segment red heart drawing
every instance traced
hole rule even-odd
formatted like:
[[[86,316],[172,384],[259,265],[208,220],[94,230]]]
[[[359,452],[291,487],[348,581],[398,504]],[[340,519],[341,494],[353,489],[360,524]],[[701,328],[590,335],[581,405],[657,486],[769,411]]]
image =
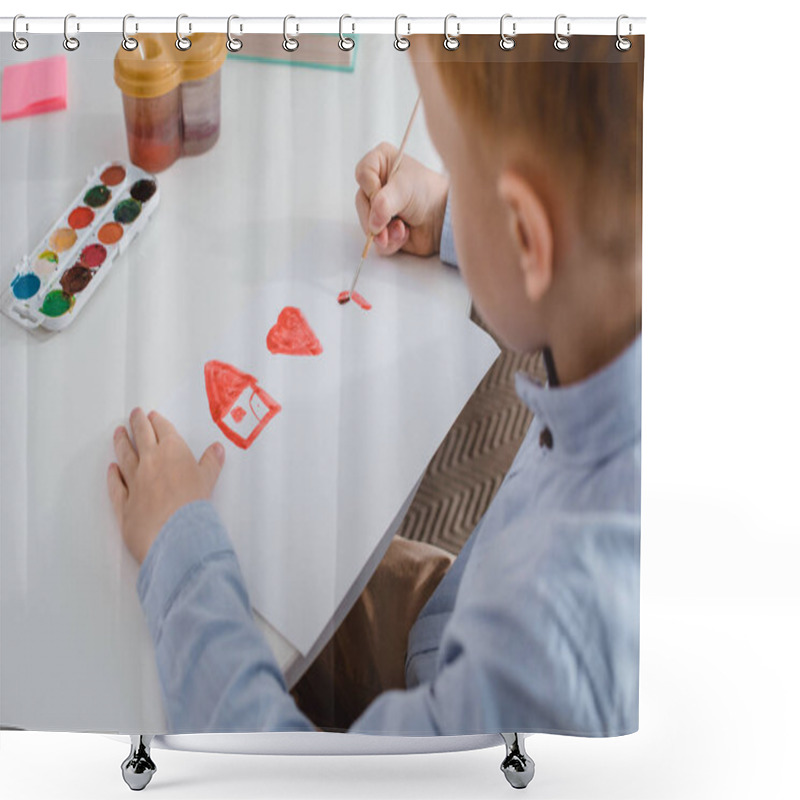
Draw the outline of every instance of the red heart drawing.
[[[266,345],[270,352],[274,354],[301,355],[320,355],[323,351],[322,346],[300,310],[294,307],[286,307],[280,312],[277,322],[270,330],[267,336]]]

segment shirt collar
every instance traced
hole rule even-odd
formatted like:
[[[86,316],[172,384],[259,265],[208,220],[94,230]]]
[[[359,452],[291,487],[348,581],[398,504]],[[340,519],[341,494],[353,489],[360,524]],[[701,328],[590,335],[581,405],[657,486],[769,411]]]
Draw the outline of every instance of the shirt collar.
[[[518,372],[515,377],[517,394],[538,419],[541,426],[549,428],[552,435],[552,449],[567,455],[584,457],[593,460],[606,456],[641,436],[641,333],[634,342],[610,363],[580,382],[562,387],[547,387],[522,372]]]

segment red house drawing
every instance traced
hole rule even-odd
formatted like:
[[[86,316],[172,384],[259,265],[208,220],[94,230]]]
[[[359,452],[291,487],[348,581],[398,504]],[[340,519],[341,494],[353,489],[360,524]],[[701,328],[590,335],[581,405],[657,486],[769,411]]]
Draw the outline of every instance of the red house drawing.
[[[205,383],[207,397],[212,418],[226,437],[237,446],[243,449],[249,448],[270,420],[281,410],[281,406],[258,385],[256,378],[220,361],[210,361],[205,364]]]

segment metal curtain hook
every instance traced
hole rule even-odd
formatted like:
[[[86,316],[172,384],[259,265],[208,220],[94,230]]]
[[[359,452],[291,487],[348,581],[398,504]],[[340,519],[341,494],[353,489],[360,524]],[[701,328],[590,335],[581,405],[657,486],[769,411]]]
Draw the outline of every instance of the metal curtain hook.
[[[623,37],[621,34],[621,20],[630,18],[626,15],[621,15],[617,18],[616,29],[617,40],[615,45],[618,50],[623,52],[629,50],[633,43],[628,39]],[[630,35],[632,31],[632,26],[629,22],[628,27],[628,35]]]
[[[515,46],[515,41],[513,37],[516,35],[516,23],[512,21],[512,32],[511,36],[506,35],[504,31],[505,19],[513,19],[512,14],[504,14],[500,20],[500,40],[499,45],[501,49],[507,51],[513,49]]]
[[[130,14],[126,14],[123,18],[122,27],[122,47],[127,51],[134,51],[138,46],[138,41],[136,38],[127,36],[127,21],[134,18],[134,15]],[[138,30],[138,25],[136,27]]]
[[[68,28],[69,19],[73,19],[77,16],[74,14],[67,14],[64,19],[64,36],[63,47],[70,52],[77,50],[80,45],[80,43],[78,39],[69,35]],[[76,29],[79,30],[79,24],[76,22]]]
[[[568,39],[562,36],[559,32],[559,21],[562,19],[567,19],[567,15],[560,14],[555,17],[554,30],[555,39],[554,44],[555,49],[561,51],[568,49],[570,43]],[[567,22],[567,36],[571,35],[571,26],[569,22]]]
[[[289,20],[294,20],[297,18],[291,15],[287,15],[284,19],[283,30],[284,41],[283,42],[283,48],[288,52],[293,52],[297,50],[299,46],[299,41],[297,38],[293,37],[288,34],[288,24]],[[296,26],[296,31],[299,32],[299,26]]]
[[[399,51],[406,51],[410,46],[410,39],[399,36],[399,21],[402,19],[408,19],[406,15],[402,14],[395,17],[395,36],[394,47]],[[406,23],[407,27],[407,35],[411,34],[410,23]]]
[[[26,50],[29,45],[28,40],[18,35],[17,30],[17,24],[19,19],[25,19],[24,15],[18,14],[13,17],[12,32],[13,37],[12,42],[12,47],[19,52]],[[27,29],[27,22],[26,24],[26,31]]]
[[[226,47],[231,52],[237,52],[243,48],[243,41],[232,36],[231,29],[231,24],[234,19],[239,19],[238,15],[232,15],[228,17],[227,26],[227,40]],[[240,33],[242,29],[240,25]]]
[[[339,40],[338,45],[341,50],[346,51],[352,50],[355,45],[354,39],[344,36],[343,29],[343,24],[345,19],[353,20],[349,14],[345,14],[340,17],[339,24]],[[352,32],[355,32],[355,23],[352,23]]]
[[[191,47],[191,40],[185,37],[181,34],[180,27],[181,20],[188,18],[188,14],[179,14],[176,19],[176,41],[175,45],[178,50],[185,51]],[[191,22],[188,29],[191,33]]]
[[[455,14],[449,14],[445,17],[444,24],[444,39],[443,44],[444,48],[450,51],[456,50],[459,47],[460,43],[457,37],[460,35],[460,24]],[[448,24],[450,19],[456,19],[456,36],[454,37],[449,34],[448,29]]]

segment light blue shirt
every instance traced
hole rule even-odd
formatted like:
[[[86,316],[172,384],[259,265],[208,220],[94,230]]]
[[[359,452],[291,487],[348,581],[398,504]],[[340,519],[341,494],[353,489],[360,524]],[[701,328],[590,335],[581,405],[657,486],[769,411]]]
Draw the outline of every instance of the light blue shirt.
[[[405,690],[382,693],[350,728],[351,732],[398,735],[540,732],[588,736],[615,736],[638,730],[641,381],[641,336],[617,359],[581,383],[550,389],[520,373],[516,377],[516,391],[535,417],[493,502],[420,614],[409,635]],[[141,567],[137,587],[154,646],[170,733],[315,730],[314,724],[297,709],[268,643],[255,624],[239,565],[223,524],[210,502],[200,501],[185,505],[164,525]],[[441,253],[455,260],[448,224]]]
[[[450,200],[449,197],[446,206],[443,227],[440,243],[440,250],[439,255],[441,260],[445,263],[454,266],[458,264],[452,225]]]

